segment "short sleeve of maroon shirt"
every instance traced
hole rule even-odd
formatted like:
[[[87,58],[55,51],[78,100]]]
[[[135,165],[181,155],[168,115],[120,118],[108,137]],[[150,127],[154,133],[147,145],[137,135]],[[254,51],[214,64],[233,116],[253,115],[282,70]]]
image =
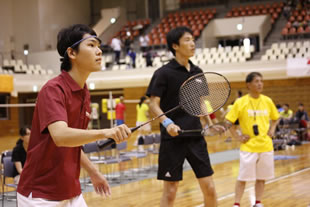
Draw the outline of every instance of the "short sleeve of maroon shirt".
[[[90,96],[86,85],[82,90],[67,72],[62,72],[62,74],[51,80],[43,87],[38,95],[35,110],[33,115],[32,128],[27,154],[27,158],[20,180],[18,187],[18,192],[27,197],[32,193],[32,198],[42,198],[50,200],[63,200],[71,198],[81,194],[81,190],[79,181],[80,169],[80,159],[81,147],[57,147],[53,141],[48,131],[48,126],[57,121],[63,121],[67,123],[69,127],[73,128],[86,129],[89,121],[90,113]]]

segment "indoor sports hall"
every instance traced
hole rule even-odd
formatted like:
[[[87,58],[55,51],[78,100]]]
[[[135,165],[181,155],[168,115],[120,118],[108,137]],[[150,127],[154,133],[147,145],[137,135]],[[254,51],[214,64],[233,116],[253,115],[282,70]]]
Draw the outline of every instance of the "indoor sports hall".
[[[116,109],[119,103],[124,103],[124,122],[129,128],[136,127],[138,106],[146,92],[154,72],[175,57],[167,48],[166,34],[176,27],[185,26],[192,30],[195,41],[195,55],[189,59],[205,72],[219,73],[227,79],[230,85],[229,97],[211,117],[213,123],[223,123],[225,116],[238,98],[249,93],[245,80],[248,74],[255,71],[262,74],[264,86],[262,94],[271,98],[280,113],[280,118],[272,142],[274,150],[274,178],[266,180],[262,202],[265,207],[310,207],[310,122],[308,114],[310,113],[310,1],[304,0],[171,0],[26,0],[0,0],[0,101],[0,151],[1,155],[0,174],[0,197],[2,206],[12,207],[17,205],[17,184],[14,184],[14,164],[11,158],[13,149],[20,136],[20,127],[31,127],[38,94],[46,82],[60,74],[60,57],[57,51],[57,34],[63,28],[76,23],[89,25],[97,34],[101,42],[101,71],[92,73],[88,78],[86,83],[90,93],[91,111],[88,129],[102,129],[116,126]],[[82,146],[83,151],[109,182],[112,195],[106,199],[95,192],[88,174],[85,170],[81,169],[79,181],[86,204],[90,207],[108,206],[113,207],[155,207],[160,206],[163,189],[163,180],[157,180],[158,158],[161,139],[159,119],[154,119],[145,130],[140,129],[132,133],[131,138],[126,142],[101,148],[102,141],[91,142]],[[233,207],[235,200],[235,186],[239,171],[239,153],[240,141],[234,139],[228,131],[222,133],[204,134],[214,174],[213,178],[217,195],[218,207]],[[183,165],[183,179],[179,184],[174,204],[177,207],[204,207],[203,196],[193,170],[186,160]],[[255,205],[255,182],[247,182],[240,206],[249,207]],[[154,117],[153,111],[149,111],[148,120]],[[149,105],[151,99],[147,98],[143,104]]]

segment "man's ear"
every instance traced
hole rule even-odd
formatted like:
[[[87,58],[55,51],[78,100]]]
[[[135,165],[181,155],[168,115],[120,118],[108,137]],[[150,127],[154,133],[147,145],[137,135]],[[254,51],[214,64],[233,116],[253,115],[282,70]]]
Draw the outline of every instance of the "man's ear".
[[[180,46],[176,44],[172,44],[172,48],[176,51],[179,47]]]
[[[249,90],[249,87],[250,83],[246,83],[247,90],[248,88]]]
[[[75,59],[76,58],[76,54],[77,54],[75,50],[69,47],[67,50],[68,57],[71,59]]]

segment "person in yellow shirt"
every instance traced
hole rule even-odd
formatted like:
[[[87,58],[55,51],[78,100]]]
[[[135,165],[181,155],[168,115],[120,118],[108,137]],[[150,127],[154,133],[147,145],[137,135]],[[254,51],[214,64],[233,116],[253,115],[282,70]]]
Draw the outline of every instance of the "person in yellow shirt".
[[[137,117],[136,126],[138,126],[148,121],[149,119],[149,108],[148,104],[145,103],[147,98],[144,96],[140,98],[140,100],[139,104],[136,105]],[[139,131],[143,134],[151,132],[151,127],[150,123],[149,123],[139,129]]]
[[[240,203],[245,187],[247,181],[256,181],[255,186],[255,190],[256,202],[254,207],[262,207],[261,199],[263,195],[265,180],[270,179],[274,177],[274,158],[273,145],[271,137],[273,137],[279,117],[279,114],[275,105],[270,98],[262,94],[263,88],[263,78],[261,74],[257,72],[251,72],[246,78],[246,83],[249,93],[246,95],[236,100],[232,108],[225,117],[227,122],[232,125],[230,131],[233,137],[241,142],[240,149],[240,168],[235,190],[235,202],[234,207],[239,207]],[[233,125],[238,118],[241,131],[238,131],[235,125]]]
[[[285,125],[289,124],[291,119],[292,119],[293,115],[293,111],[290,109],[289,108],[289,104],[284,104],[283,107],[283,111],[280,112],[280,117],[281,117],[280,121],[280,125]]]

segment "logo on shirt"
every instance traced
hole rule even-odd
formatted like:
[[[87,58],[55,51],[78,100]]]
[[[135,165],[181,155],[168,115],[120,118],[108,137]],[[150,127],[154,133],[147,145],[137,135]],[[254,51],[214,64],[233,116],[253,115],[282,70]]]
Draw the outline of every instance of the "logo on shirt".
[[[168,171],[165,175],[165,177],[171,177],[171,175]]]
[[[248,109],[248,116],[250,117],[254,117],[254,115],[259,116],[268,116],[268,111],[266,110],[256,110]]]

